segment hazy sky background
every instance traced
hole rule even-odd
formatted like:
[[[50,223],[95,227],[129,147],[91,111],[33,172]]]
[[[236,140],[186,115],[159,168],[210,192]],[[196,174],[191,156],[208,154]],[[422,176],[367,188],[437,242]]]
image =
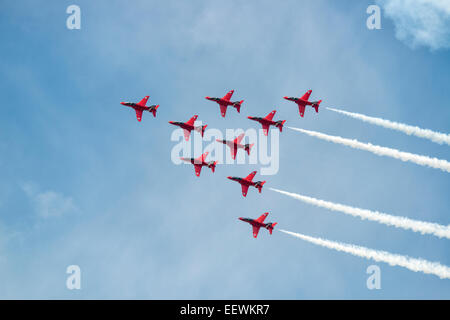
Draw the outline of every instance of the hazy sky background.
[[[272,187],[327,200],[445,225],[449,224],[449,173],[336,145],[286,129],[280,136],[280,169],[277,175],[258,177],[268,181],[261,195],[253,189],[243,199],[239,185],[226,179],[229,175],[244,176],[260,167],[253,165],[218,165],[215,175],[207,168],[198,179],[190,165],[175,166],[170,160],[172,127],[167,121],[185,121],[195,114],[213,129],[260,127],[246,116],[263,116],[277,108],[277,119],[287,119],[286,125],[359,140],[414,153],[450,160],[450,147],[364,123],[324,109],[329,106],[450,133],[450,94],[449,7],[437,0],[418,11],[405,7],[407,1],[391,0],[376,1],[382,6],[382,30],[368,30],[366,25],[368,1],[30,1],[1,2],[0,90],[2,102],[0,117],[0,298],[109,298],[296,299],[311,298],[354,299],[425,298],[450,299],[450,281],[337,252],[276,232],[271,236],[263,229],[256,240],[251,237],[251,227],[237,220],[239,216],[257,217],[268,210],[270,220],[287,230],[430,260],[450,265],[449,241],[393,228],[305,204],[267,189]],[[281,98],[301,94],[312,88],[312,99],[324,99],[318,115],[309,107],[304,118],[299,118],[296,105]],[[240,115],[230,108],[225,119],[220,117],[218,106],[203,97],[220,96],[234,88],[236,100],[245,99]],[[137,101],[150,94],[150,104],[161,104],[156,119],[146,112],[139,124],[133,111],[120,105],[119,101]],[[66,289],[66,267],[73,264],[81,266],[82,290]],[[81,7],[81,30],[66,29],[66,8],[73,3]],[[381,268],[381,290],[368,290],[366,268],[375,263]]]

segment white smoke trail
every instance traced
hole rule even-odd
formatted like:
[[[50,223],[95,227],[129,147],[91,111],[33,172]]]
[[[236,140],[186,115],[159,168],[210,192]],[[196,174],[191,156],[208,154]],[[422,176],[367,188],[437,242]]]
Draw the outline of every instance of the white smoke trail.
[[[426,156],[409,153],[390,148],[369,144],[371,143],[362,143],[355,139],[348,139],[337,136],[333,136],[313,131],[306,130],[298,128],[288,127],[293,130],[308,134],[308,135],[338,144],[342,144],[357,149],[368,151],[380,156],[387,156],[398,159],[415,163],[419,165],[432,167],[446,172],[450,172],[450,162],[443,160]]]
[[[440,144],[444,144],[450,145],[450,135],[445,133],[437,132],[427,129],[423,129],[419,127],[415,126],[408,125],[379,118],[367,116],[362,114],[349,112],[333,108],[327,107],[327,109],[357,119],[373,124],[387,128],[399,131],[409,135],[413,135],[422,138],[428,139],[436,143]]]
[[[450,268],[437,262],[432,262],[422,259],[413,258],[406,256],[391,253],[384,251],[375,250],[360,246],[332,241],[320,238],[313,237],[280,229],[278,229],[279,231],[312,243],[318,245],[339,251],[348,253],[352,255],[381,262],[385,262],[392,266],[401,266],[415,272],[422,272],[426,274],[432,274],[437,276],[442,279],[450,279]]]
[[[273,188],[268,188],[271,190],[291,197],[309,204],[328,209],[333,211],[337,211],[354,216],[392,226],[426,234],[430,234],[441,238],[444,237],[450,239],[450,226],[444,226],[439,224],[414,220],[404,217],[394,216],[384,213],[357,208],[349,206],[326,201],[302,195],[284,191]]]

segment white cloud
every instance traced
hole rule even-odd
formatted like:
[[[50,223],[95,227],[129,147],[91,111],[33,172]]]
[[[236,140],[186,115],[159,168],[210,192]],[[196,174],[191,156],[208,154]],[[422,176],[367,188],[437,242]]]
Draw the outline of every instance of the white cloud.
[[[52,191],[47,191],[41,192],[34,184],[30,183],[22,184],[22,188],[33,204],[34,209],[40,217],[45,218],[58,217],[76,210],[76,207],[71,197],[68,197],[60,193]]]
[[[413,48],[420,46],[426,46],[434,50],[442,48],[450,48],[450,0],[377,0],[377,3],[383,7],[385,15],[393,20],[396,30],[396,37],[400,40],[404,42],[409,46]]]

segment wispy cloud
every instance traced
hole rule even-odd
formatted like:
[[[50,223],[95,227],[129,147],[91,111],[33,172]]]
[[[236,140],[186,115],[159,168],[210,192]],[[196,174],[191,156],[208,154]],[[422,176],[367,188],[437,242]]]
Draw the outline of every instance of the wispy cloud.
[[[383,8],[386,16],[392,19],[395,26],[397,38],[413,48],[420,46],[426,46],[434,50],[442,48],[450,48],[450,1],[446,0],[376,0]]]
[[[72,198],[64,195],[58,192],[53,191],[49,190],[45,191],[40,191],[38,187],[32,183],[28,182],[21,185],[22,189],[29,198],[33,205],[33,207],[38,216],[45,218],[59,217],[71,212],[74,212],[77,208],[74,203]]]

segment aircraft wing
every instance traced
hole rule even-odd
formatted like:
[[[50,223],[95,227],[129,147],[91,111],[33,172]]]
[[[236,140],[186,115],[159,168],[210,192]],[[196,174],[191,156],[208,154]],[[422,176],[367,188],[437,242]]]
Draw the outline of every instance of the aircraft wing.
[[[138,105],[143,106],[145,106],[149,98],[149,96],[145,96],[138,104]]]
[[[202,166],[203,165],[198,164],[194,164],[195,173],[197,177],[199,177],[201,172]]]
[[[142,109],[135,109],[136,115],[138,121],[141,121],[142,117],[143,111]]]
[[[260,228],[261,227],[253,226],[252,225],[253,233],[253,237],[256,238],[257,238]]]
[[[201,155],[198,159],[203,162],[203,160],[204,162],[207,156],[208,156],[209,152],[205,152],[205,153]]]
[[[234,141],[235,143],[240,144],[243,139],[245,135],[245,133],[243,133],[237,137]]]
[[[254,171],[250,173],[245,179],[248,181],[252,181],[257,172],[258,171]]]
[[[262,124],[263,132],[265,136],[268,136],[269,126],[268,124]]]
[[[196,162],[193,164],[197,164],[201,165],[205,160],[209,153],[210,152],[206,152],[200,156],[196,158],[195,158],[194,162]]]
[[[242,190],[242,194],[245,198],[246,197],[249,187],[248,185],[241,184]]]
[[[268,215],[269,213],[267,212],[263,214],[257,219],[256,218],[256,222],[263,223],[265,219]]]
[[[238,148],[233,146],[230,147],[231,155],[233,160],[236,159],[236,156]]]
[[[234,92],[234,90],[232,90],[228,92],[223,98],[225,100],[229,101],[231,98]]]
[[[304,117],[305,107],[305,105],[301,104],[302,105],[298,105],[299,109],[300,116],[303,117]]]
[[[312,92],[313,91],[309,90],[301,97],[301,99],[308,101],[310,96]]]
[[[186,142],[187,141],[189,141],[190,135],[190,131],[185,129],[183,129],[184,134]]]
[[[221,105],[220,103],[220,110],[222,117],[225,117],[227,109],[227,106],[225,105]]]
[[[265,118],[267,120],[272,121],[273,118],[276,112],[276,110],[273,110],[272,112],[268,114]]]
[[[195,115],[185,123],[188,125],[189,125],[193,126],[195,122],[197,119],[198,115]]]

